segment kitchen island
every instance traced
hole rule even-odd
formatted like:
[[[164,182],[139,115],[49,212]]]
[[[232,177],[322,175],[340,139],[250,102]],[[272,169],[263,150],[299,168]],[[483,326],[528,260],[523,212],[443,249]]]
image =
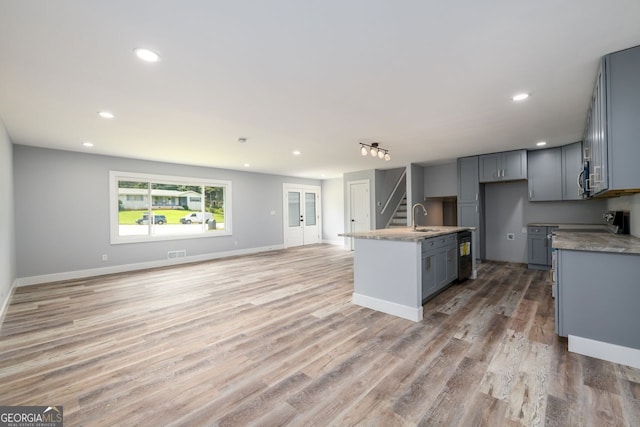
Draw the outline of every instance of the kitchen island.
[[[568,337],[568,349],[573,352],[635,367],[640,369],[640,312],[637,305],[640,300],[640,239],[629,235],[622,235],[603,232],[561,230],[554,230],[552,246],[557,252],[557,285],[555,306],[556,314],[556,332],[561,336]]]
[[[458,258],[460,250],[465,257],[471,255],[472,268],[471,277],[475,279],[475,260],[471,253],[472,247],[471,243],[458,247],[458,233],[467,230],[474,231],[473,227],[457,227],[429,226],[431,227],[381,229],[364,232],[346,233],[340,235],[354,238],[354,289],[352,303],[414,321],[420,321],[423,317],[423,302],[435,296],[458,278]]]

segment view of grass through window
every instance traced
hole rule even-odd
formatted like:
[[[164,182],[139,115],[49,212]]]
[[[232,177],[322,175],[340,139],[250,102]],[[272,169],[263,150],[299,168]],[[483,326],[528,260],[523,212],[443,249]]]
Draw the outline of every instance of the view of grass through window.
[[[227,228],[225,206],[229,184],[213,185],[186,185],[182,183],[160,182],[143,179],[137,180],[123,177],[116,179],[117,185],[118,236],[150,236],[183,236],[209,234],[222,234]]]

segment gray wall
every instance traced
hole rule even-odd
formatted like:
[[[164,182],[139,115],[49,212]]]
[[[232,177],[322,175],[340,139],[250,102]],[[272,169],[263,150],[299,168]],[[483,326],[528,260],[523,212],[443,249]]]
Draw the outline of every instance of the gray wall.
[[[424,198],[424,168],[416,164],[410,164],[407,170],[407,205],[408,211],[407,215],[408,219],[408,224],[412,224],[413,213],[411,208],[414,204],[423,202]]]
[[[167,251],[185,249],[188,257],[238,250],[275,247],[283,244],[282,184],[286,182],[321,186],[321,181],[219,169],[129,159],[14,145],[15,220],[17,273],[18,278],[154,261],[167,260]],[[233,235],[229,236],[111,245],[109,227],[109,170],[228,180],[232,181]],[[102,254],[108,254],[109,262],[101,262]],[[273,209],[277,215],[269,215]]]
[[[631,234],[636,237],[640,237],[640,194],[631,195],[609,199],[607,201],[607,210],[626,210],[630,211],[630,220]]]
[[[438,197],[457,196],[457,164],[454,160],[454,162],[441,165],[427,166],[424,167],[424,197]]]
[[[16,278],[16,256],[14,228],[14,201],[13,178],[13,147],[10,141],[3,123],[0,118],[0,202],[3,207],[0,211],[0,311],[7,300],[12,286]]]
[[[397,168],[386,170],[375,170],[375,196],[376,216],[375,220],[376,228],[380,229],[385,227],[395,212],[396,207],[399,205],[403,195],[406,191],[406,183],[403,188],[399,188],[396,194],[393,194],[393,197],[384,213],[381,212],[386,202],[392,194],[396,184],[406,168]]]
[[[324,242],[335,244],[336,243],[344,244],[344,238],[337,236],[344,232],[344,189],[343,178],[337,178],[322,181],[322,208],[323,230],[322,238]]]
[[[493,260],[525,263],[527,260],[527,242],[526,227],[528,223],[571,223],[602,224],[602,214],[606,209],[606,200],[569,201],[559,202],[528,202],[528,189],[526,180],[517,182],[485,184],[485,199],[484,210],[485,214],[486,260]],[[515,233],[515,240],[511,241],[507,240],[507,233]]]

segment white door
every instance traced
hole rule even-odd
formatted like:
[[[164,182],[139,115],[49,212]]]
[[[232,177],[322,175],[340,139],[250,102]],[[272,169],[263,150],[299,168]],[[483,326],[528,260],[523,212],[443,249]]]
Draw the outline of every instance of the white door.
[[[358,232],[370,230],[370,208],[369,185],[369,180],[363,180],[361,181],[352,181],[348,182],[348,186],[349,196],[348,200],[349,226],[349,232]],[[352,251],[354,248],[354,239],[350,239],[350,247]]]
[[[284,237],[284,246],[289,247],[319,243],[321,240],[320,235],[321,231],[320,202],[320,187],[316,186],[308,186],[292,184],[283,184]]]

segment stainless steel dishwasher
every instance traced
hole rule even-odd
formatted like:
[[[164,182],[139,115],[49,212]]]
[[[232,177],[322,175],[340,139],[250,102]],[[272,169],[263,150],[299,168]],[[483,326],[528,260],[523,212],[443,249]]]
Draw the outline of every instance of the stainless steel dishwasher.
[[[462,281],[471,277],[473,269],[472,248],[472,233],[468,230],[458,232],[458,249],[459,253],[458,260],[458,281]]]

